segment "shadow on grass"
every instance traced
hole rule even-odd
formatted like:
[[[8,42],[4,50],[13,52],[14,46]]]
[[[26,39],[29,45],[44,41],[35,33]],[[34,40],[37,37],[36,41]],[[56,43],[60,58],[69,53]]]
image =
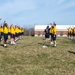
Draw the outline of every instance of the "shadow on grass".
[[[2,45],[1,43],[0,46],[4,47],[3,43]]]
[[[70,52],[68,53],[75,54],[75,52],[71,51],[67,51]]]
[[[45,45],[49,47],[50,45],[51,44],[42,43],[38,43],[38,44],[43,46],[44,45]]]

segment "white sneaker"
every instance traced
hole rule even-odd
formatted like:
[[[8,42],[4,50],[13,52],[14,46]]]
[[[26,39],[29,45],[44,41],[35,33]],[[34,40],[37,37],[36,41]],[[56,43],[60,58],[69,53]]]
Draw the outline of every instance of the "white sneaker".
[[[53,44],[53,42],[49,43],[52,44]]]
[[[14,41],[13,44],[16,44]]]
[[[13,44],[11,41],[11,46]]]
[[[6,44],[3,45],[6,46]]]

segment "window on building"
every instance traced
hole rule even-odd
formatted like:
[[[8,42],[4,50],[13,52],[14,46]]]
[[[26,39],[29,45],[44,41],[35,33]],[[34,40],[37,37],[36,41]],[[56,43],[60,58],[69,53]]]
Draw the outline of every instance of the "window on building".
[[[63,32],[61,30],[60,32],[60,36],[63,36]]]
[[[40,32],[38,32],[38,36],[40,36]]]

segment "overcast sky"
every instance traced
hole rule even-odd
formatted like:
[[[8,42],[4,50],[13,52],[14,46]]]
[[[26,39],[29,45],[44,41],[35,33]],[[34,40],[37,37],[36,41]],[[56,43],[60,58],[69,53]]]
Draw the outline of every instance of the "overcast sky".
[[[46,24],[53,23],[55,20],[56,24],[63,24],[61,25],[65,24],[69,25],[67,24],[75,24],[75,0],[0,0],[0,17],[3,19],[0,21],[2,24],[5,19],[7,23],[10,24],[12,22],[15,26],[15,24],[19,24],[21,26],[27,25],[30,26],[30,25],[32,26],[36,24]]]

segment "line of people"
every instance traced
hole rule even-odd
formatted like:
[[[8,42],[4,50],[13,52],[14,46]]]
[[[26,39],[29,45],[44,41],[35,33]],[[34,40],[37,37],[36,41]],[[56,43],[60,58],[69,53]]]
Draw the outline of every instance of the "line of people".
[[[50,26],[52,27],[47,26],[45,30],[44,29],[45,35],[46,43],[50,43],[55,45],[52,47],[56,47],[56,34],[57,28],[56,27],[56,23],[52,23],[54,24]]]
[[[18,26],[14,26],[12,23],[10,26],[10,28],[7,23],[4,23],[3,26],[0,26],[0,42],[3,38],[4,42],[4,45],[2,46],[7,47],[7,40],[10,39],[10,44],[12,45],[13,44],[17,44],[15,42],[20,39],[21,39],[24,33],[24,29]]]
[[[75,27],[71,28],[70,26],[68,29],[68,37],[75,40]]]

